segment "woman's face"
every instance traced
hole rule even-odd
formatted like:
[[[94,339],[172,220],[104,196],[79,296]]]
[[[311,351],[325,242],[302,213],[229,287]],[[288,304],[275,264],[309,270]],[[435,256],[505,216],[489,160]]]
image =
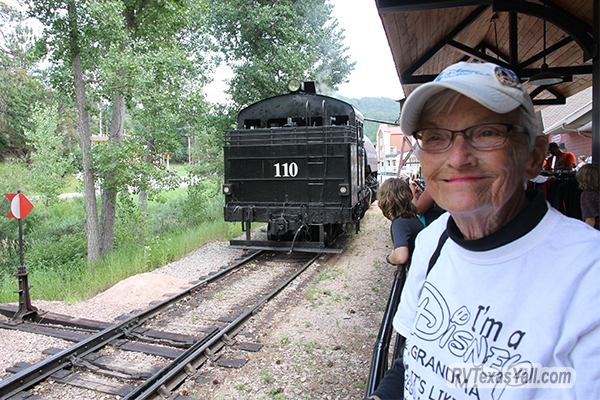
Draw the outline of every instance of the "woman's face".
[[[440,206],[454,215],[463,213],[467,216],[502,215],[510,205],[510,201],[518,192],[523,190],[523,178],[530,162],[526,133],[510,132],[506,143],[500,147],[486,150],[477,150],[467,143],[462,134],[457,134],[450,148],[442,152],[420,152],[420,160],[424,178],[432,196]],[[497,114],[465,96],[460,96],[450,113],[446,108],[440,113],[423,113],[420,128],[441,128],[458,131],[483,123],[497,123],[518,124],[510,114]]]

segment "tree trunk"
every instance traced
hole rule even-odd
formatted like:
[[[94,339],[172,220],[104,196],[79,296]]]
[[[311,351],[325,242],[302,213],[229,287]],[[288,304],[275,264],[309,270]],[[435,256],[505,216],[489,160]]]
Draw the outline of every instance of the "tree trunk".
[[[114,231],[116,215],[116,211],[117,191],[112,189],[104,189],[102,192],[102,207],[100,227],[100,254],[105,255],[110,253],[114,244]],[[115,90],[113,105],[113,111],[109,139],[113,142],[118,143],[123,139],[126,104],[125,106],[125,92],[126,88],[117,88]],[[146,1],[142,3],[136,13],[134,5],[127,2],[123,15],[127,26],[130,32],[131,39],[135,39],[137,28],[136,14],[139,16],[147,4]],[[112,178],[110,175],[105,177],[107,184]],[[125,72],[120,70],[119,75],[124,76]],[[106,187],[112,187],[109,183]],[[124,50],[123,46],[120,50]]]
[[[102,197],[100,229],[100,254],[105,255],[109,254],[113,247],[114,241],[114,230],[116,215],[116,209],[117,191],[110,189],[103,189],[101,198]],[[112,120],[109,137],[111,141],[117,143],[121,141],[123,137],[125,114],[125,99],[123,93],[116,89],[114,97]],[[105,182],[110,187],[111,176],[105,176]]]
[[[140,191],[139,196],[139,205],[140,207],[144,212],[147,211],[147,192],[145,191]]]
[[[70,28],[71,50],[71,58],[74,80],[76,104],[79,118],[78,125],[78,129],[82,154],[84,189],[85,198],[87,245],[88,260],[91,264],[99,258],[99,244],[98,223],[97,206],[94,179],[92,169],[92,161],[90,157],[89,151],[91,147],[91,137],[89,116],[86,108],[87,100],[81,65],[79,45],[79,38],[77,28],[77,13],[74,1],[68,1],[68,11]]]

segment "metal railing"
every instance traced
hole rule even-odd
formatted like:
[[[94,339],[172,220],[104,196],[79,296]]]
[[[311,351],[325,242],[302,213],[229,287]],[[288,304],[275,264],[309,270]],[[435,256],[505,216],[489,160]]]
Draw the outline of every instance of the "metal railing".
[[[377,339],[374,348],[369,377],[366,389],[366,397],[369,397],[377,388],[379,384],[389,367],[390,344],[393,334],[393,320],[400,300],[400,296],[406,279],[406,273],[408,268],[395,271],[394,281],[382,321]],[[400,351],[404,344],[404,337],[397,335],[393,351],[393,359],[399,358]]]

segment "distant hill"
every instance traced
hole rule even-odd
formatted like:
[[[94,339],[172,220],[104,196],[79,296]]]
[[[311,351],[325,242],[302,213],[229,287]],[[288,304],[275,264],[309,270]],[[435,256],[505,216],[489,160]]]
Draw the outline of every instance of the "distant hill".
[[[394,123],[399,117],[399,106],[398,102],[391,98],[373,97],[365,97],[358,99],[345,97],[340,95],[334,96],[353,105],[362,113],[365,118],[374,119]],[[376,144],[376,136],[379,123],[369,122],[365,122],[365,133],[374,144]]]

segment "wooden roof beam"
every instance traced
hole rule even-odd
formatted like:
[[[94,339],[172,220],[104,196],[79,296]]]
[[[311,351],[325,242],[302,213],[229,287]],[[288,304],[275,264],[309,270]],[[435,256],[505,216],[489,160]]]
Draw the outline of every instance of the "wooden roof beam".
[[[596,54],[597,50],[596,43],[592,35],[592,28],[584,21],[576,17],[564,10],[560,12],[554,8],[549,7],[521,0],[503,0],[505,1],[492,3],[494,12],[513,12],[525,14],[537,17],[545,20],[560,28],[576,41],[581,48],[584,54],[583,62],[589,62]]]
[[[573,42],[573,37],[567,37],[558,42],[551,46],[546,48],[546,50],[540,52],[526,60],[525,60],[519,64],[519,69],[523,69],[529,66],[537,61],[542,60],[544,56],[546,56]]]
[[[509,57],[508,55],[503,52],[495,46],[486,42],[487,41],[482,41],[479,45],[475,47],[475,49],[485,53],[487,49],[488,50],[492,52],[497,56],[496,60],[501,60],[507,63],[508,63]]]
[[[493,57],[488,55],[481,51],[475,49],[453,40],[450,40],[447,44],[452,47],[458,51],[471,57],[479,60],[485,62],[494,63],[505,67],[510,69],[510,65],[504,61]]]
[[[380,14],[400,13],[414,11],[430,10],[437,9],[468,6],[483,5],[490,5],[493,0],[379,0],[377,6]]]
[[[401,84],[411,84],[428,82],[434,79],[430,78],[424,81],[421,79],[426,75],[418,76],[412,75],[417,72],[424,64],[440,51],[461,32],[474,22],[489,6],[489,5],[479,7],[475,10],[451,31],[450,33],[434,46],[402,74],[401,79]],[[432,77],[435,78],[436,74]]]
[[[535,106],[536,105],[561,105],[566,104],[566,99],[564,95],[559,92],[554,88],[550,86],[540,86],[534,90],[529,94]],[[552,99],[534,99],[538,95],[544,91],[546,91],[552,94],[555,97]]]

